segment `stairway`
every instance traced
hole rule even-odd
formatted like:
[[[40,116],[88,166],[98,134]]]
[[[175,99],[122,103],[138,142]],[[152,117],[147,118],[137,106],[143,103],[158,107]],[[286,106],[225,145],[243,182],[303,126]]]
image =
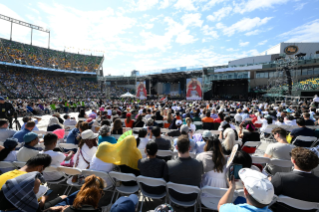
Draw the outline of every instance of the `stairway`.
[[[30,62],[28,53],[29,52],[25,51],[24,45],[22,44],[20,44],[25,55],[27,65],[34,65]]]

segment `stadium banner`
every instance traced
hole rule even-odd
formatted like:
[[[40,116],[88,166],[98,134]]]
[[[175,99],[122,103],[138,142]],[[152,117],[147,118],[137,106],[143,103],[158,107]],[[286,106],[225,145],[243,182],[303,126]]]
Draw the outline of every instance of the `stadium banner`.
[[[136,97],[137,99],[141,99],[142,100],[147,99],[147,94],[146,85],[145,81],[139,81],[141,82],[136,82]]]
[[[186,99],[189,100],[202,100],[202,78],[189,78],[185,81],[187,82],[186,93]]]

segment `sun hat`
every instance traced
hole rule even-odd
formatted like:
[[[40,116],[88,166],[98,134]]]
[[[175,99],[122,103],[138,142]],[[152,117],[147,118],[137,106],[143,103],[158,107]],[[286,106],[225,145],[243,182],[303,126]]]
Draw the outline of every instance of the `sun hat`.
[[[242,181],[244,185],[244,186],[248,192],[254,199],[260,203],[265,205],[270,204],[273,199],[274,193],[274,188],[272,184],[267,178],[267,176],[255,170],[253,170],[249,168],[244,168],[239,170],[239,176]]]
[[[181,126],[182,125],[182,121],[180,120],[176,120],[175,125],[177,126]]]
[[[212,133],[208,130],[205,130],[202,135],[203,138],[207,138],[212,137]]]
[[[28,132],[30,133],[25,134],[23,138],[24,142],[27,143],[28,143],[36,139],[37,137],[38,139],[38,135],[37,134],[33,132]]]
[[[81,133],[81,135],[82,139],[86,140],[87,139],[94,139],[98,137],[99,135],[98,133],[94,133],[92,130],[88,129],[84,131]]]

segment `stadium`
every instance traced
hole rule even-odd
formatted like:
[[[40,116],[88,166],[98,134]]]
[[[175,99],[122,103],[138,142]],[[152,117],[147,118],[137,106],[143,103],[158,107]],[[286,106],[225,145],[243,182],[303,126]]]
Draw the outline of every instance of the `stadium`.
[[[173,67],[157,70],[128,70],[130,75],[105,75],[103,66],[107,59],[106,55],[85,54],[51,49],[50,44],[50,30],[0,14],[0,18],[11,23],[10,38],[0,38],[0,211],[27,212],[45,211],[76,212],[84,211],[105,212],[124,212],[146,211],[163,212],[218,211],[222,212],[235,211],[260,212],[319,211],[319,105],[319,42],[281,42],[256,55],[234,59],[223,65]],[[27,44],[12,39],[12,24],[17,24],[31,29],[31,42]],[[48,33],[48,48],[33,45],[33,30]]]

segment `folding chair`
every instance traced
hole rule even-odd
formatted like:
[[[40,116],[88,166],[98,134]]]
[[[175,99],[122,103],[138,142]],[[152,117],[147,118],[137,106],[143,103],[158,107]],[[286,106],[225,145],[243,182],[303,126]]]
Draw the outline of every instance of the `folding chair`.
[[[143,190],[143,188],[141,184],[142,183],[148,186],[153,187],[165,186],[166,188],[166,182],[164,179],[160,178],[156,178],[146,177],[141,175],[137,177],[137,182],[139,186],[141,192],[143,196],[142,203],[140,208],[140,212],[142,212],[143,205],[145,198],[146,197],[154,199],[160,199],[164,197],[166,197],[165,200],[165,204],[167,201],[167,199],[166,194],[167,196],[166,190],[161,194],[152,194],[147,192]]]
[[[72,180],[72,179],[74,175],[78,175],[82,174],[82,170],[77,168],[73,168],[69,167],[60,166],[56,169],[59,171],[63,172],[69,176],[66,182],[68,186],[67,187],[64,193],[64,194],[69,195],[72,189],[72,187],[81,187],[82,185],[77,182],[73,183]]]
[[[108,191],[112,190],[112,189],[115,185],[115,183],[112,177],[110,177],[110,176],[107,172],[91,170],[89,169],[85,169],[83,170],[82,171],[82,175],[88,176],[93,175],[95,175],[101,178],[106,180],[107,179],[111,181],[113,183],[110,185],[106,184],[106,188],[104,188],[104,191]]]
[[[138,185],[132,186],[126,186],[122,184],[120,186],[116,187],[115,187],[110,204],[112,204],[115,194],[116,192],[117,194],[116,200],[119,197],[120,193],[125,194],[131,194],[135,193],[139,190],[139,186]],[[136,181],[136,176],[133,174],[124,173],[111,171],[110,173],[109,171],[109,175],[117,181],[121,181],[125,182],[132,181]]]
[[[270,164],[278,167],[279,168],[284,168],[279,172],[288,172],[292,170],[293,165],[291,161],[289,160],[275,159],[271,159],[269,163]]]
[[[0,161],[0,174],[2,174],[8,171],[10,171],[16,168],[16,167],[12,162],[6,161]]]
[[[60,145],[58,146],[64,149],[77,149],[78,147],[78,145],[71,143],[61,143],[57,144]]]
[[[247,143],[246,141],[242,147],[242,150],[248,153],[249,154],[254,154],[257,148],[260,146],[261,142],[259,141],[247,141]]]
[[[64,171],[63,173],[63,178],[57,180],[51,181],[47,180],[45,181],[49,184],[59,184],[63,182],[69,178],[64,174]],[[44,169],[43,173],[47,173],[49,176],[50,172],[58,172],[58,167],[56,166],[52,166],[52,165],[50,166],[45,168],[45,171]]]
[[[166,186],[167,192],[169,199],[169,203],[173,202],[175,204],[186,207],[190,207],[194,206],[194,212],[198,211],[197,210],[197,205],[200,194],[201,196],[201,191],[197,186],[193,186],[180,184],[169,182],[168,182]],[[177,200],[170,195],[169,190],[171,189],[182,194],[193,194],[193,193],[197,194],[197,198],[196,196],[195,200],[186,202]]]
[[[173,151],[169,150],[158,150],[156,155],[160,157],[169,157],[170,156],[171,157],[175,155],[175,153]]]
[[[202,204],[207,208],[213,210],[217,210],[218,203],[222,196],[226,193],[228,189],[226,188],[220,188],[208,186],[204,186],[201,190],[201,192],[200,199]],[[235,192],[232,199],[232,203],[237,198],[238,194]],[[210,195],[208,197],[202,194],[206,194]],[[200,207],[200,211],[202,211],[202,207]]]
[[[280,195],[275,198],[276,200],[272,203],[278,202],[283,203],[291,207],[301,210],[306,210],[304,211],[311,210],[318,210],[319,208],[319,203],[314,202],[310,202],[296,199],[283,195]]]
[[[11,162],[13,163],[15,167],[19,168],[23,168],[21,167],[25,166],[26,162],[17,161],[13,161],[15,162]]]
[[[313,136],[297,136],[292,143],[294,145],[300,147],[311,147],[313,143],[315,143],[318,139],[317,137]]]
[[[252,160],[252,163],[259,164],[266,164],[270,162],[270,158],[266,157],[255,156],[251,156]]]

